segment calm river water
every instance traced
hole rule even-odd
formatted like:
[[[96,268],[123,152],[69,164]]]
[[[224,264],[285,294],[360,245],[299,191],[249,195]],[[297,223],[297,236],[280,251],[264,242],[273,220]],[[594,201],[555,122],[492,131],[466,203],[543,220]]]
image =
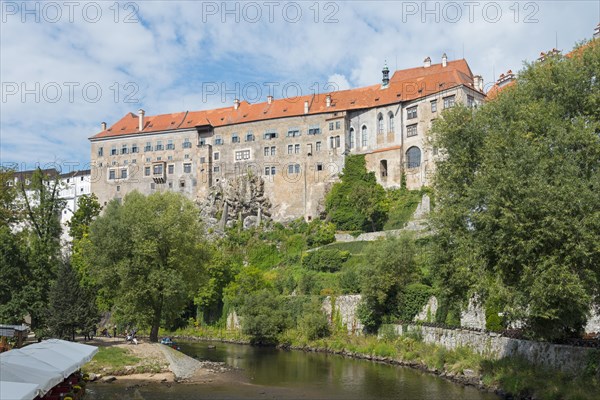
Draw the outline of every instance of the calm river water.
[[[408,368],[346,358],[341,356],[318,353],[308,353],[212,342],[180,343],[184,353],[202,360],[222,362],[235,369],[231,372],[216,374],[212,382],[193,384],[173,384],[155,383],[133,388],[132,383],[116,382],[109,384],[91,384],[88,391],[90,400],[137,399],[151,400],[176,399],[180,400],[197,399],[345,399],[368,400],[391,399],[420,400],[499,400],[497,396],[469,387],[463,387],[432,375]],[[208,344],[215,345],[217,349],[209,349]]]

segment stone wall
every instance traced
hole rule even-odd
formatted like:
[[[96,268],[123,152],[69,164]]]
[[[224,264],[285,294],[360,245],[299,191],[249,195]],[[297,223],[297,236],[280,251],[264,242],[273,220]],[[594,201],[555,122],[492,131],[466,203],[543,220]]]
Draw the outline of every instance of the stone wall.
[[[361,299],[361,295],[342,295],[334,298],[334,309],[332,313],[332,304],[331,296],[327,296],[324,301],[322,307],[330,322],[333,323],[336,315],[338,313],[342,323],[347,329],[350,334],[359,334],[363,331],[363,326],[356,315],[357,308]]]
[[[486,329],[486,320],[485,309],[476,296],[470,299],[466,310],[461,311],[460,323],[461,327],[464,327],[478,329]]]
[[[448,349],[455,349],[461,347],[467,347],[479,354],[492,359],[514,356],[520,356],[535,364],[553,368],[568,372],[576,373],[585,367],[588,355],[593,349],[589,348],[560,345],[502,337],[498,334],[456,329],[455,330],[415,325],[395,325],[396,332],[400,335],[407,332],[419,332],[424,342],[441,346]]]

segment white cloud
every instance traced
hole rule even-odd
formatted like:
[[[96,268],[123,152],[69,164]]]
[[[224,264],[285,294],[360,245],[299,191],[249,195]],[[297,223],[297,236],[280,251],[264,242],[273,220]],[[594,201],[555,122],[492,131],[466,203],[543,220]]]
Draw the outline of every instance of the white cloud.
[[[340,91],[342,90],[346,90],[351,88],[350,84],[345,76],[341,74],[337,74],[330,75],[327,81],[332,84],[333,84],[335,88]]]
[[[263,6],[261,18],[254,23],[247,20],[252,16],[246,2],[227,3],[227,8],[239,7],[239,22],[235,21],[236,15],[223,13],[221,2],[153,1],[139,3],[139,23],[123,23],[129,10],[120,10],[118,24],[113,19],[112,2],[102,3],[103,17],[96,23],[86,22],[78,11],[72,24],[64,18],[58,23],[21,22],[21,15],[2,15],[8,20],[0,25],[0,75],[3,86],[0,121],[0,161],[41,162],[59,159],[89,160],[89,137],[99,130],[100,121],[114,123],[125,114],[142,107],[150,114],[228,106],[234,96],[221,93],[208,97],[203,92],[203,83],[214,82],[227,89],[253,82],[264,88],[264,82],[279,82],[279,91],[285,83],[297,82],[305,93],[329,81],[337,83],[341,89],[379,83],[384,59],[392,70],[419,66],[427,55],[437,63],[445,51],[451,59],[465,57],[474,72],[482,74],[486,82],[509,69],[520,70],[523,60],[534,60],[541,51],[555,47],[557,33],[559,48],[568,51],[575,42],[591,36],[598,19],[600,4],[588,2],[536,2],[532,10],[520,1],[518,17],[512,2],[479,2],[471,23],[465,9],[459,22],[444,21],[444,2],[429,2],[427,8],[438,12],[426,14],[421,2],[318,2],[318,15],[313,2],[300,3],[303,14],[298,22],[290,22],[293,13],[289,3],[278,3],[270,22],[268,9]],[[86,99],[81,89],[86,84],[97,84],[103,91],[97,103]],[[494,22],[482,14],[482,9],[492,3],[501,5],[502,18]],[[48,100],[52,92],[43,93],[43,88],[52,89],[53,82],[63,88],[63,95],[57,103]],[[30,93],[22,100],[21,86],[35,90],[36,81],[40,85],[39,102]],[[65,82],[77,82],[74,99],[70,102]],[[20,92],[9,96],[5,90],[16,83]],[[219,7],[216,14],[206,13],[209,4]],[[525,17],[532,13],[537,22],[525,23]],[[136,91],[132,102],[124,101],[131,92]]]

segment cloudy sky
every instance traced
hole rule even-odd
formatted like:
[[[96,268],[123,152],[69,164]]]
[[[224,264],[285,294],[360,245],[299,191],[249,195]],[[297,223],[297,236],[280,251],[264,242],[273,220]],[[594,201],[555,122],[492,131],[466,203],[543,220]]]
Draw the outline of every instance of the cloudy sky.
[[[427,55],[437,64],[445,51],[450,59],[466,58],[474,73],[482,74],[487,85],[508,69],[519,70],[524,62],[536,59],[540,52],[556,47],[565,52],[584,39],[590,39],[600,19],[600,1],[460,1],[456,2],[368,1],[291,2],[279,1],[235,2],[165,1],[27,2],[2,0],[0,32],[0,164],[18,163],[20,169],[32,168],[38,164],[58,163],[63,170],[85,168],[90,156],[88,137],[98,132],[102,121],[111,125],[127,113],[143,108],[148,115],[227,106],[237,97],[250,102],[264,101],[271,90],[277,98],[374,84],[380,81],[384,61],[392,70],[420,66]]]

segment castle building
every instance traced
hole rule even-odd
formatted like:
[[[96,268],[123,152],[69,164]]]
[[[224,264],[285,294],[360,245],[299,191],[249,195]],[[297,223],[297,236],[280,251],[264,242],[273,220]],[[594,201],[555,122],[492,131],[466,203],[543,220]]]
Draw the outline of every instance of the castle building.
[[[192,199],[202,201],[215,186],[244,175],[252,174],[261,177],[264,184],[264,195],[270,199],[272,219],[279,221],[302,217],[308,220],[315,218],[323,211],[324,196],[331,185],[338,180],[344,166],[345,157],[350,154],[364,154],[368,168],[385,188],[399,188],[404,174],[408,188],[415,189],[430,184],[438,151],[430,145],[428,134],[433,120],[439,117],[443,110],[459,103],[474,107],[485,98],[481,76],[474,76],[465,60],[448,61],[445,54],[439,64],[432,64],[429,56],[420,67],[396,71],[390,78],[388,68],[384,67],[382,82],[372,86],[293,98],[275,99],[270,95],[265,102],[251,104],[245,101],[235,100],[232,106],[210,110],[148,116],[140,109],[137,115],[130,112],[109,128],[102,122],[102,130],[91,138],[92,192],[96,194],[102,204],[112,199],[120,199],[133,190],[148,194],[158,191],[178,191]]]

